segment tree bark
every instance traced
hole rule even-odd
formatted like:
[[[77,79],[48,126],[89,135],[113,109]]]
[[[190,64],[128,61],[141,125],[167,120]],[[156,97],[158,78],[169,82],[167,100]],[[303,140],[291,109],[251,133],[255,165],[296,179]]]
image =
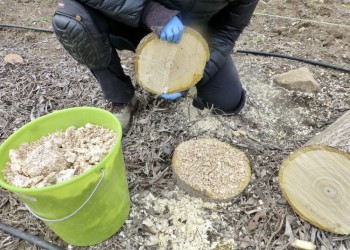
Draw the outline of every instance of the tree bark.
[[[350,154],[350,109],[342,116],[332,124],[325,129],[324,131],[320,133],[315,136],[305,144],[306,146],[311,145],[318,145],[329,146],[337,148],[349,154]]]

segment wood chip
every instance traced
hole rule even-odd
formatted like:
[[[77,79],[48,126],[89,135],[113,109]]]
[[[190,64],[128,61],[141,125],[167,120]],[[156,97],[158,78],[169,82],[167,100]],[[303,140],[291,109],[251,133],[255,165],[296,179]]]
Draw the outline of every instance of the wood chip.
[[[94,166],[106,156],[113,146],[116,140],[116,133],[100,126],[90,124],[86,124],[86,126],[78,128],[74,127],[70,127],[65,131],[58,131],[50,134],[30,143],[23,143],[16,149],[10,150],[10,160],[3,171],[4,176],[6,181],[15,186],[27,188],[39,188],[56,184],[70,179],[83,173]]]
[[[314,250],[316,249],[316,245],[311,242],[307,241],[306,241],[295,239],[295,241],[291,243],[291,246],[298,249],[309,250]]]

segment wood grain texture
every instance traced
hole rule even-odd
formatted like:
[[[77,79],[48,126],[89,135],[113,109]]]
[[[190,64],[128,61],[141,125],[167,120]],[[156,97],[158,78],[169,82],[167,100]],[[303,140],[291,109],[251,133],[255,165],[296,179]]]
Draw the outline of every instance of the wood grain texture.
[[[291,206],[300,216],[314,225],[322,229],[333,233],[342,234],[350,234],[350,136],[350,111],[348,111],[342,116],[320,133],[319,133],[310,140],[301,148],[289,156],[282,164],[279,174],[279,181],[283,194]]]
[[[300,149],[296,151],[283,162],[279,174],[279,182],[284,196],[295,211],[304,219],[308,221],[312,224],[326,231],[339,234],[350,234],[350,155],[333,147],[312,145]]]
[[[173,93],[183,91],[188,89],[197,83],[202,77],[206,63],[209,59],[209,49],[207,43],[201,35],[193,29],[186,27],[181,40],[179,44],[170,43],[159,39],[156,35],[152,34],[145,37],[140,43],[136,51],[135,64],[135,76],[138,84],[146,90],[154,94]]]

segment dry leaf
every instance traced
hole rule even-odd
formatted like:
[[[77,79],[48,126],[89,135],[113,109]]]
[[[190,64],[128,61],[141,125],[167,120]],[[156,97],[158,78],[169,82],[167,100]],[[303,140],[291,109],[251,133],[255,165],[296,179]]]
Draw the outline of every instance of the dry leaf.
[[[245,236],[238,247],[240,249],[246,249],[246,248],[254,246],[254,244],[253,240],[248,237],[250,236]]]
[[[257,229],[261,220],[262,219],[266,218],[266,210],[261,210],[263,211],[258,211],[255,215],[251,220],[248,225],[248,230],[251,231],[256,229],[256,227]]]
[[[287,215],[285,223],[285,230],[284,235],[288,236],[289,238],[289,242],[295,241],[294,240],[294,236],[291,225],[290,224],[290,219]]]

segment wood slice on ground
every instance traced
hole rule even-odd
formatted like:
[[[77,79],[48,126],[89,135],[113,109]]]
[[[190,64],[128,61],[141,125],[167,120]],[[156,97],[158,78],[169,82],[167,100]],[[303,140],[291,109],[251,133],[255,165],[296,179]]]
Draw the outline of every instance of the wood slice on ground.
[[[244,190],[248,184],[250,179],[251,173],[249,161],[244,153],[228,144],[215,139],[207,138],[192,140],[184,142],[177,146],[174,153],[172,162],[173,172],[174,176],[179,187],[194,196],[213,201],[229,201]]]
[[[350,234],[350,149],[350,128],[349,124],[350,114],[350,110],[326,129],[307,142],[305,146],[299,149],[289,156],[282,164],[279,174],[279,178],[280,186],[284,195],[294,210],[304,219],[308,221],[312,224],[326,231],[339,234]]]
[[[196,31],[190,28],[186,27],[181,40],[179,44],[172,43],[159,39],[156,35],[152,34],[145,37],[140,43],[136,51],[135,64],[135,76],[137,81],[141,87],[154,94],[173,93],[183,91],[188,89],[197,83],[202,77],[206,63],[209,59],[209,49],[207,44],[203,37]]]

